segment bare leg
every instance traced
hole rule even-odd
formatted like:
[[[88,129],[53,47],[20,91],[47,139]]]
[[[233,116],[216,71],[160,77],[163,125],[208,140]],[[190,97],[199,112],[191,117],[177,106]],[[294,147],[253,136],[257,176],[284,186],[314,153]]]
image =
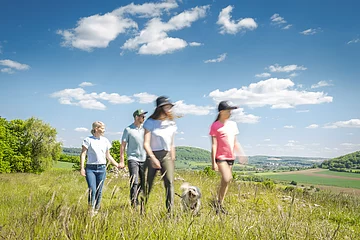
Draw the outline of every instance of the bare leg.
[[[229,184],[232,178],[232,166],[229,166],[227,162],[219,162],[218,164],[218,168],[221,174],[221,181],[219,190],[218,195],[218,203],[222,205],[226,194],[228,189]]]

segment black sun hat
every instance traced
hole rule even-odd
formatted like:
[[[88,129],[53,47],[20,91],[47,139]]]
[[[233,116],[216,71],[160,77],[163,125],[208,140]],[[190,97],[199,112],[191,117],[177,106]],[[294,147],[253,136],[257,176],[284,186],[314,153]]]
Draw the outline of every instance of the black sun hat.
[[[218,110],[219,112],[223,110],[233,110],[239,108],[236,106],[230,106],[228,102],[229,101],[221,101],[218,106]]]

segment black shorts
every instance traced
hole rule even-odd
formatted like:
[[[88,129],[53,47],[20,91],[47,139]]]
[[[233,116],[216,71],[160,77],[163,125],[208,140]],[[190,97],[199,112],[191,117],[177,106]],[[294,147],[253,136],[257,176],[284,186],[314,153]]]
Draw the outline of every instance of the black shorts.
[[[230,166],[234,165],[234,160],[222,160],[216,159],[216,161],[215,159],[216,163],[224,162],[228,162],[226,163]]]

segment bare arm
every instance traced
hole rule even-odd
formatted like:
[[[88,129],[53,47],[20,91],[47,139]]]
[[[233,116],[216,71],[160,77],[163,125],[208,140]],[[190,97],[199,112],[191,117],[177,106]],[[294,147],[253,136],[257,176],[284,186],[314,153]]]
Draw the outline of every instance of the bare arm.
[[[161,167],[159,160],[157,159],[152,150],[150,144],[151,136],[151,132],[149,130],[145,129],[144,138],[144,148],[148,156],[150,157],[152,166],[155,168],[160,169]]]
[[[82,148],[80,156],[80,173],[82,176],[86,176],[84,165],[87,152],[88,149],[84,146],[82,146]]]
[[[119,168],[119,164],[115,161],[111,155],[109,150],[107,150],[106,153],[106,157],[112,164],[118,168]]]
[[[242,147],[239,143],[239,141],[238,143],[235,137],[234,148],[235,152],[239,159],[239,163],[244,164],[246,164],[248,162],[248,158],[245,153]]]
[[[175,133],[172,138],[171,146],[170,155],[172,160],[175,161],[176,157],[176,153],[174,141]]]
[[[120,149],[120,168],[124,168],[125,166],[124,157],[125,159],[124,155],[125,157],[125,151],[127,143],[126,141],[122,141]]]
[[[211,155],[212,165],[212,169],[216,171],[217,171],[217,165],[215,160],[216,156],[217,145],[217,141],[216,137],[212,136],[211,138],[212,142]]]

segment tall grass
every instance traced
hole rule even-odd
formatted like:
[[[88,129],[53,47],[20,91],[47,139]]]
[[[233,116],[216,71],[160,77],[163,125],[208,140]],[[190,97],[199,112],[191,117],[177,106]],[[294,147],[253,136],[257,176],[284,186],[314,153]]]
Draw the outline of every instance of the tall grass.
[[[144,215],[131,208],[129,202],[129,189],[127,177],[116,177],[110,173],[105,183],[101,210],[97,216],[90,217],[87,210],[86,180],[77,173],[67,170],[51,170],[40,175],[26,174],[14,174],[0,175],[0,238],[9,239],[357,239],[360,235],[360,199],[355,196],[327,192],[311,193],[295,190],[288,192],[277,186],[259,184],[248,182],[236,182],[232,183],[225,201],[225,206],[229,213],[228,215],[216,215],[215,211],[210,205],[216,193],[216,188],[219,182],[219,176],[210,177],[194,172],[177,172],[176,178],[184,180],[199,187],[202,192],[202,208],[198,217],[180,211],[180,198],[176,196],[174,214],[168,217],[165,208],[165,194],[163,185],[158,177],[152,192]],[[175,189],[179,194],[179,188],[183,181],[178,179],[175,183]]]

